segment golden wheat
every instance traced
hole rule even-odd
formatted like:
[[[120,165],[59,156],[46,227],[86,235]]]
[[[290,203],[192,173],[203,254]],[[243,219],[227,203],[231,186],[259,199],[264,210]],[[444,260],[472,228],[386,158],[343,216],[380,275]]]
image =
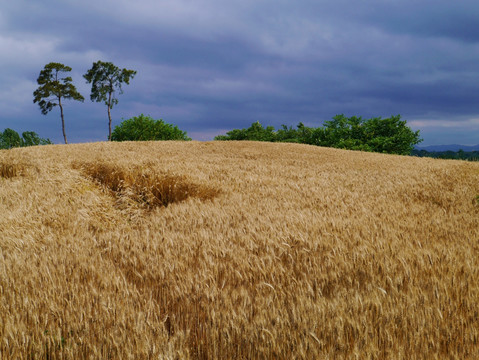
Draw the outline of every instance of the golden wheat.
[[[469,359],[479,358],[479,164],[345,151],[303,145],[244,142],[148,142],[140,143],[105,143],[47,146],[0,151],[0,359],[267,359],[280,358]]]

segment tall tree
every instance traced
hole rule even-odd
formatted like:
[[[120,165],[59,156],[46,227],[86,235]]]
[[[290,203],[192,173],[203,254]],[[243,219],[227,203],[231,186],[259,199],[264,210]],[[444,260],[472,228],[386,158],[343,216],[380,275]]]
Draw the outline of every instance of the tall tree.
[[[46,115],[50,111],[56,106],[60,107],[61,114],[62,128],[65,144],[67,144],[67,139],[66,134],[62,99],[71,99],[84,102],[84,98],[76,89],[72,82],[72,78],[68,76],[62,78],[62,74],[72,71],[71,67],[58,63],[51,62],[44,67],[37,80],[39,88],[33,92],[34,98],[33,102],[39,104],[42,114]]]
[[[96,61],[92,67],[84,76],[88,83],[92,83],[91,94],[91,101],[104,102],[108,109],[109,131],[108,140],[111,141],[112,127],[111,109],[119,101],[115,96],[116,89],[121,95],[123,92],[122,87],[122,83],[126,83],[128,85],[131,79],[133,79],[137,72],[133,70],[121,69],[109,62]]]

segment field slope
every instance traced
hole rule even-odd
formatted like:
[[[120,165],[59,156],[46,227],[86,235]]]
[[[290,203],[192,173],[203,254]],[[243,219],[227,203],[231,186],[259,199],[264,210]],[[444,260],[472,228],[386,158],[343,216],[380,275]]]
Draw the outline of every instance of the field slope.
[[[244,142],[149,142],[58,145],[0,151],[0,359],[146,359],[399,358],[479,358],[479,164],[336,150],[305,145]]]

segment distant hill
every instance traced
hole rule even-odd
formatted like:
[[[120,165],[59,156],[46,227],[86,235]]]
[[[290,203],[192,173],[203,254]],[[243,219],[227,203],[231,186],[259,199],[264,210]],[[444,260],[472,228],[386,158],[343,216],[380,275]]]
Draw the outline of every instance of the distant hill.
[[[437,152],[448,151],[452,151],[456,152],[462,149],[463,150],[467,152],[474,151],[479,151],[479,143],[478,145],[470,146],[455,144],[452,144],[448,145],[434,145],[421,147],[421,146],[414,147],[418,150],[425,150],[429,152]]]

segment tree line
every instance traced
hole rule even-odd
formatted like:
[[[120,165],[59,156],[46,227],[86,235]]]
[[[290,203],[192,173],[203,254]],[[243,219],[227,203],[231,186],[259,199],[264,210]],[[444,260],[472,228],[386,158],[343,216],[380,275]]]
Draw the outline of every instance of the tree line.
[[[258,122],[253,123],[249,128],[232,130],[223,135],[216,136],[214,140],[246,140],[280,142],[291,142],[343,149],[405,155],[410,155],[415,145],[421,142],[419,131],[413,131],[407,126],[407,122],[402,120],[400,115],[384,119],[379,117],[368,119],[356,116],[348,117],[341,115],[337,115],[330,121],[325,121],[324,126],[315,128],[306,126],[300,122],[295,128],[284,125],[277,131],[271,126],[264,127]]]
[[[264,127],[257,121],[248,128],[231,130],[224,135],[218,135],[214,139],[219,141],[234,140],[245,140],[279,142],[291,142],[344,149],[405,155],[413,154],[414,146],[422,141],[418,131],[413,132],[399,114],[385,119],[378,117],[367,119],[355,116],[347,117],[341,114],[334,117],[319,127],[307,127],[301,122],[295,127],[283,125],[277,130],[271,126]],[[118,102],[117,94],[123,94],[122,85],[130,83],[137,73],[135,70],[121,69],[110,62],[96,61],[83,77],[91,86],[90,100],[96,102],[102,102],[107,106],[108,120],[108,141],[183,140],[191,140],[186,133],[175,126],[142,114],[124,121],[112,131],[112,121],[111,110]],[[46,115],[57,105],[60,109],[60,113],[64,143],[68,143],[66,134],[63,104],[64,100],[84,101],[84,97],[76,89],[67,73],[71,72],[72,68],[60,63],[51,62],[44,67],[37,80],[39,87],[33,93],[34,98],[33,102],[38,104],[42,113]],[[6,129],[8,134],[2,136],[4,146],[14,147],[23,144],[33,144],[36,140],[38,144],[52,143],[47,139],[40,139],[35,133],[27,132],[23,139],[12,134],[12,129]],[[32,138],[28,133],[35,134]]]
[[[33,102],[38,104],[41,110],[42,114],[46,115],[56,106],[60,107],[60,112],[64,142],[68,143],[66,134],[64,117],[63,100],[72,100],[84,102],[84,98],[77,90],[73,84],[71,76],[64,76],[68,73],[72,71],[72,68],[60,63],[51,62],[44,67],[37,80],[39,87],[33,93],[34,98]],[[137,72],[133,70],[121,69],[110,62],[98,61],[92,64],[92,68],[83,75],[86,81],[92,85],[90,99],[96,102],[104,102],[108,109],[109,131],[108,140],[111,140],[112,129],[111,128],[112,121],[111,110],[118,101],[115,95],[118,90],[119,95],[123,93],[122,86],[123,82],[128,85],[131,79],[133,79]]]
[[[412,152],[412,156],[423,157],[427,157],[441,159],[451,159],[460,160],[475,161],[479,161],[479,151],[466,151],[462,150],[456,151],[449,150],[445,151],[428,151],[423,149],[419,150],[415,148]]]
[[[295,128],[284,125],[278,131],[271,126],[263,127],[259,122],[255,122],[248,128],[231,130],[225,135],[219,135],[215,137],[215,141],[223,141],[232,140],[239,141],[243,140],[277,142],[290,142],[345,149],[405,155],[410,155],[415,145],[422,141],[419,135],[419,131],[414,132],[407,126],[407,122],[402,120],[399,115],[384,119],[378,118],[366,119],[354,116],[349,118],[342,115],[337,115],[330,121],[326,121],[323,127],[312,128],[300,123]],[[112,140],[117,141],[177,140],[191,140],[185,132],[172,125],[166,123],[161,120],[155,120],[148,116],[142,115],[125,120],[113,131]]]
[[[1,132],[0,130],[0,149],[8,149],[16,147],[24,147],[31,146],[53,144],[49,139],[40,138],[35,132],[29,131],[23,132],[21,137],[15,130],[8,128]]]

